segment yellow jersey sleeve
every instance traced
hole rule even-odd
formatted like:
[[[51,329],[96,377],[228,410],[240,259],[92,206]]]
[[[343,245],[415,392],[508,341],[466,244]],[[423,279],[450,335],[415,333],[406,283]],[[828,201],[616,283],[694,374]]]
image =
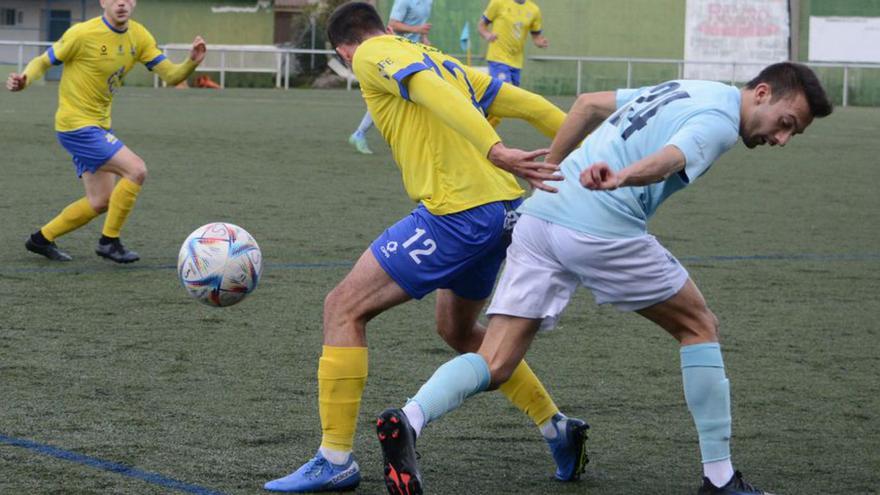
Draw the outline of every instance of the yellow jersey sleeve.
[[[534,12],[532,21],[530,25],[530,34],[537,34],[541,33],[542,29],[542,15],[540,9],[535,5]]]
[[[389,144],[409,198],[423,204],[434,215],[450,214],[495,201],[511,200],[524,194],[513,175],[491,164],[486,157],[487,150],[500,139],[484,117],[500,87],[501,83],[471,69],[433,47],[413,42],[401,37],[385,35],[371,38],[360,44],[352,61],[353,70],[360,83],[363,97],[378,129]]]
[[[134,35],[137,48],[137,61],[145,65],[147,69],[151,70],[157,65],[167,58],[161,50],[160,50],[154,37],[145,27],[139,24],[132,34]]]
[[[364,92],[392,93],[409,101],[409,96],[406,79],[414,73],[429,69],[425,57],[416,50],[399,49],[403,46],[401,40],[394,37],[388,36],[361,45],[356,52],[352,65],[353,70]]]
[[[497,17],[500,8],[500,4],[498,0],[490,0],[489,4],[483,14],[483,16],[487,21],[491,23]]]
[[[58,65],[75,59],[79,53],[82,45],[82,33],[84,24],[80,23],[71,27],[47,50],[47,55],[52,65]]]

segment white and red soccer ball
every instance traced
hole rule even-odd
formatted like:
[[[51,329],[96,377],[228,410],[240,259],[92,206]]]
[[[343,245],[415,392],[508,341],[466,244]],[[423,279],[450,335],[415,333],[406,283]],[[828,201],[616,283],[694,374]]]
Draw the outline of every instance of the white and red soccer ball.
[[[255,290],[262,273],[262,255],[258,244],[247,231],[233,224],[218,222],[201,226],[190,234],[181,246],[178,259],[178,273],[181,284],[191,296],[208,305],[219,307],[229,306],[238,303]]]

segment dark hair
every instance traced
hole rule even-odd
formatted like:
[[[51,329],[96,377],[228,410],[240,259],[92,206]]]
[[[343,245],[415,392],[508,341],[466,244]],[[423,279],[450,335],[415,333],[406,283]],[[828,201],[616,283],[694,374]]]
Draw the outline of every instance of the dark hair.
[[[372,5],[362,2],[352,2],[341,5],[334,10],[327,23],[327,33],[329,41],[334,48],[342,44],[361,43],[367,34],[377,31],[384,32],[385,28],[380,15]]]
[[[769,85],[772,91],[772,102],[782,97],[790,96],[795,92],[800,92],[805,96],[812,115],[819,118],[830,115],[833,110],[833,106],[819,80],[813,70],[802,64],[790,62],[781,62],[766,67],[754,78],[746,84],[746,89],[753,89],[761,83],[765,83]]]

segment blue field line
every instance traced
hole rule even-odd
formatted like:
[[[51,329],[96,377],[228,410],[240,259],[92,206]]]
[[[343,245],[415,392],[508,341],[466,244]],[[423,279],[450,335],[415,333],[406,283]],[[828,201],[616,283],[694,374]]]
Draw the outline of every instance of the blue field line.
[[[792,253],[790,254],[734,255],[682,256],[677,258],[681,261],[692,263],[715,262],[761,261],[826,261],[830,262],[849,261],[869,261],[880,260],[880,253],[828,254]],[[176,270],[176,265],[171,264],[118,266],[110,264],[98,267],[88,267],[76,266],[74,262],[59,266],[55,264],[43,266],[0,268],[0,276],[5,275],[28,273],[77,273],[84,274],[114,271],[118,272],[131,271],[149,271]],[[270,263],[265,265],[265,270],[294,270],[336,268],[349,268],[354,265],[354,261],[330,261],[311,263]]]
[[[129,466],[88,456],[65,450],[49,445],[37,443],[29,440],[11,437],[0,434],[0,444],[6,444],[17,447],[28,449],[39,454],[45,455],[133,478],[174,490],[200,495],[223,495],[223,493],[196,485],[186,483],[163,476],[159,474],[140,470]]]

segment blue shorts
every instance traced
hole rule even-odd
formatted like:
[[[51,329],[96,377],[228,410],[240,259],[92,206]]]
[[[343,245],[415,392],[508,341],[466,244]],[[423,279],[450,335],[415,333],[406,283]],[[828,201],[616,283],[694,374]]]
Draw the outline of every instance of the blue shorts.
[[[72,131],[64,132],[57,132],[58,140],[71,156],[76,167],[77,176],[81,177],[84,172],[95,172],[115,155],[124,145],[119,139],[112,134],[112,130],[107,130],[93,125]]]
[[[496,62],[488,61],[489,72],[490,76],[503,82],[510,83],[516,86],[520,86],[520,76],[521,70],[502,63]]]
[[[482,300],[490,296],[510,240],[512,230],[518,215],[515,210],[523,200],[494,202],[449,215],[433,215],[421,204],[406,217],[396,223],[380,235],[371,245],[371,251],[382,267],[412,298],[419,299],[439,288],[451,289],[455,294],[465,299]]]

